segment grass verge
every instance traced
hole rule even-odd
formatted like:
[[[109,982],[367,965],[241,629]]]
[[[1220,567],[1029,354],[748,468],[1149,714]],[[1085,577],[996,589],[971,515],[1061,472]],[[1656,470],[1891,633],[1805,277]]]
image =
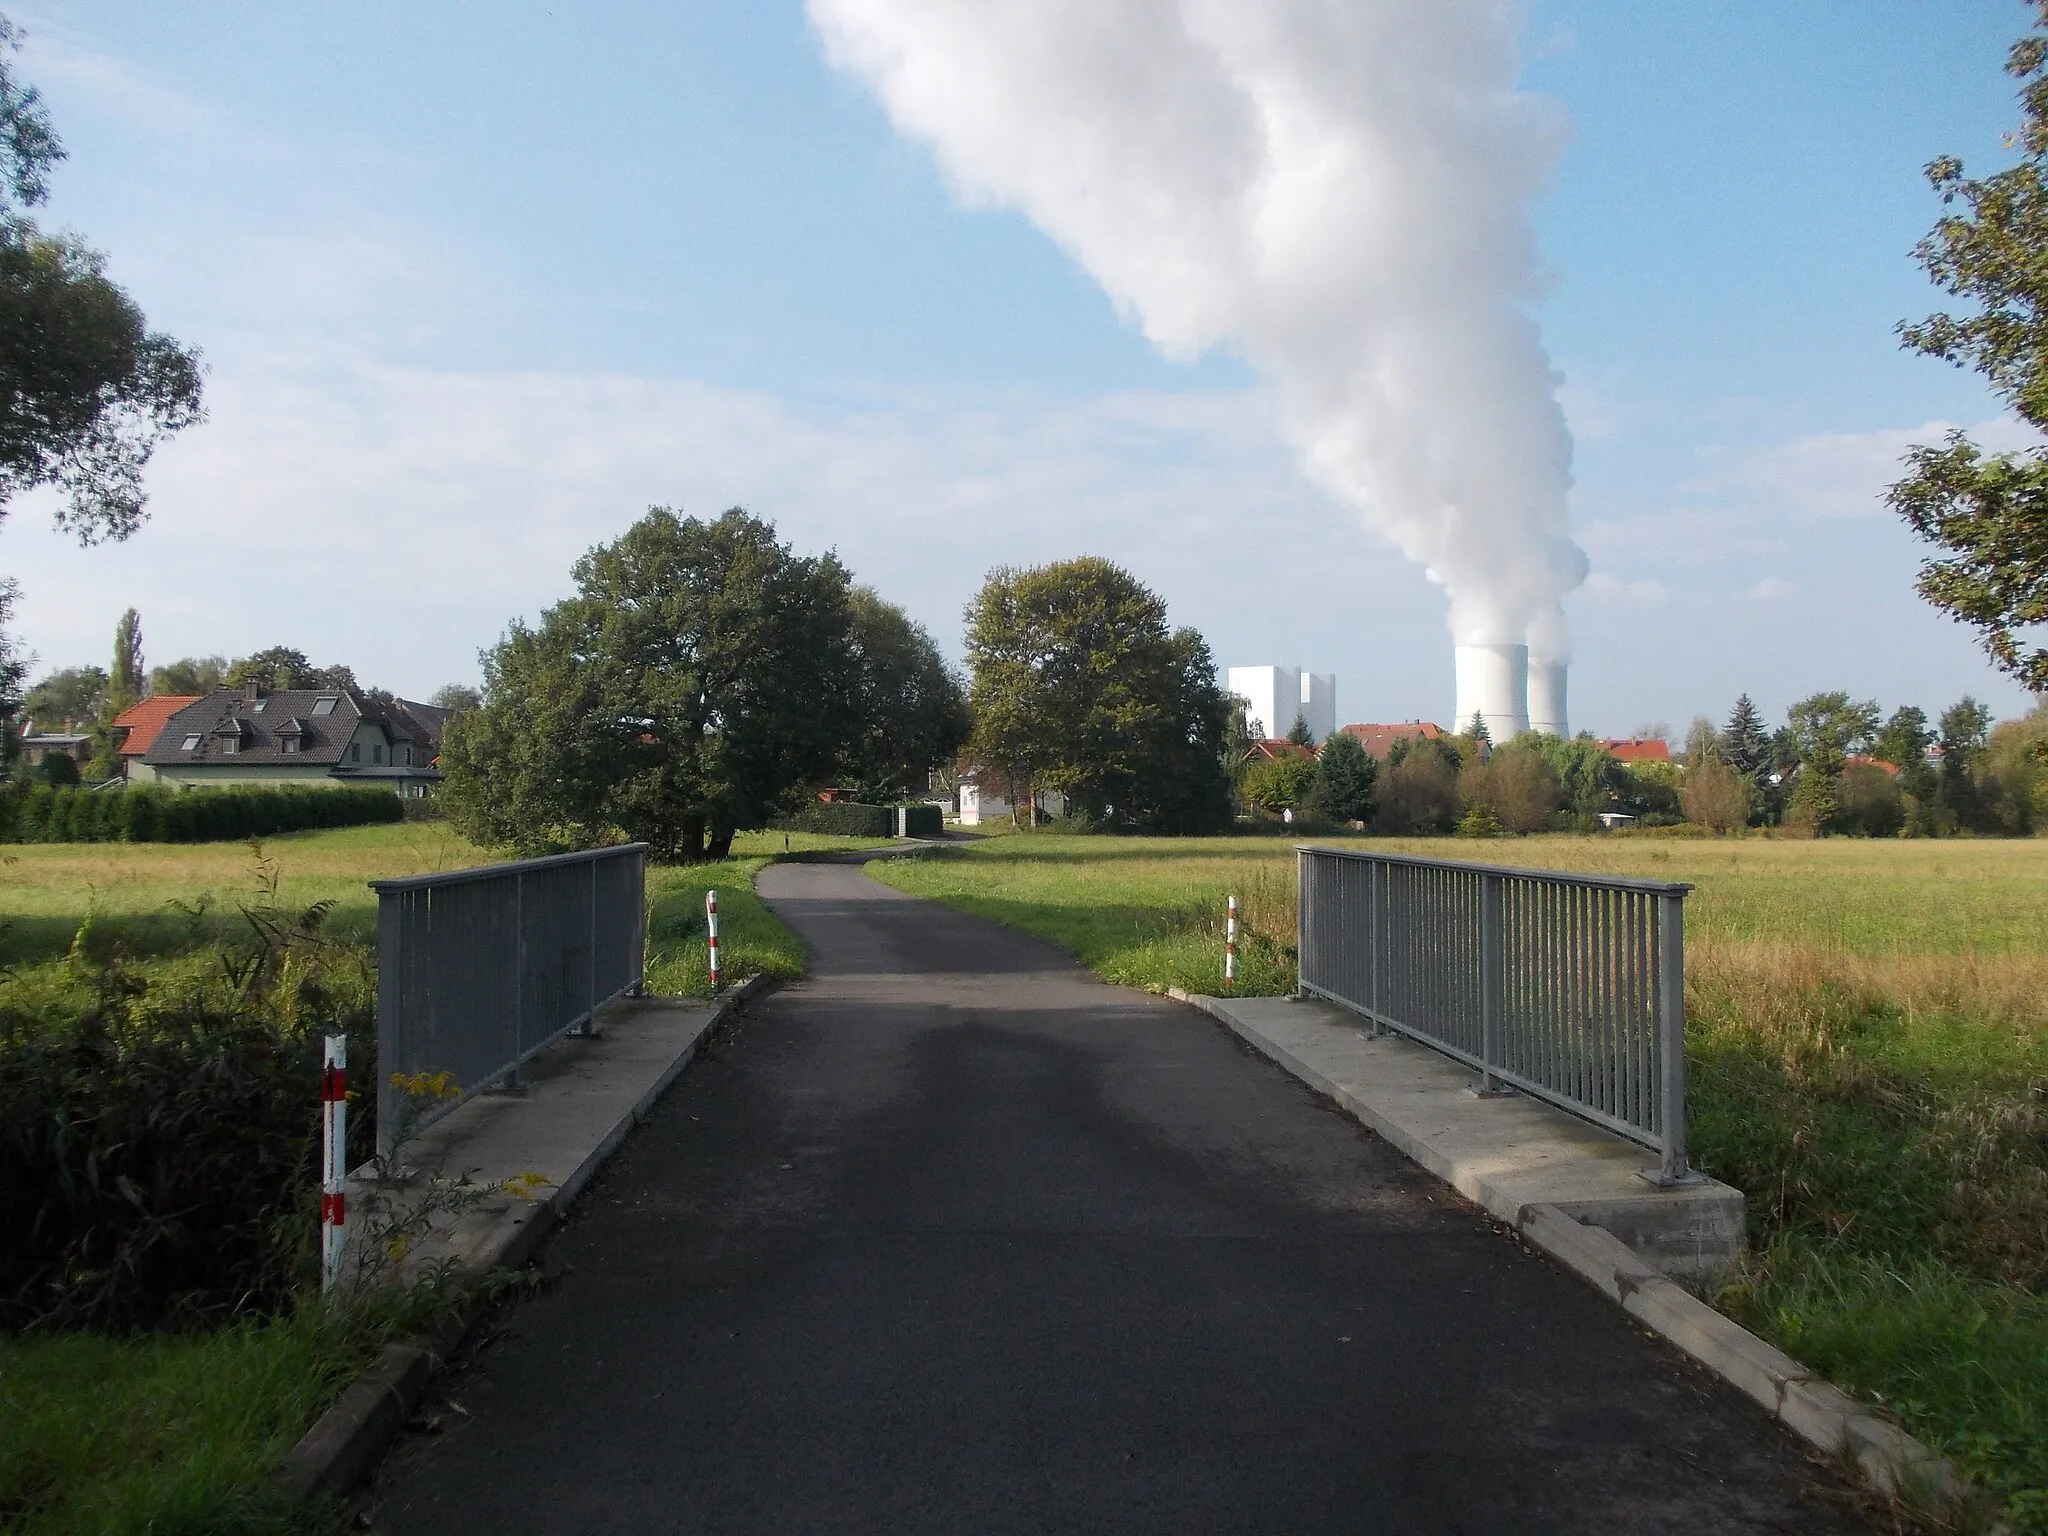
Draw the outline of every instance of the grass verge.
[[[1700,1164],[1748,1194],[1753,1244],[1743,1274],[1716,1300],[1735,1317],[1864,1398],[1880,1402],[2009,1503],[2014,1531],[2048,1532],[2048,988],[2048,846],[2040,842],[1785,841],[1543,837],[1513,840],[1345,840],[1393,851],[1694,882],[1687,914],[1691,1145]],[[1223,900],[1237,894],[1244,916],[1238,992],[1274,996],[1293,988],[1294,897],[1291,844],[1275,838],[1112,839],[1029,833],[874,866],[876,879],[1055,941],[1111,982],[1221,992]]]

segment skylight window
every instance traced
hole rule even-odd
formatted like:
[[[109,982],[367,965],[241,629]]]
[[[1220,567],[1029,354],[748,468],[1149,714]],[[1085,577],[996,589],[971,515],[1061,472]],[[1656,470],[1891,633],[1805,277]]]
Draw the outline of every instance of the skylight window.
[[[251,705],[251,713],[257,713],[263,712],[267,706],[267,700],[258,698]]]
[[[325,716],[333,713],[339,701],[337,697],[321,697],[314,703],[311,713],[316,716]]]
[[[196,732],[187,735],[184,739],[181,749],[189,752],[197,749],[201,740],[201,734]]]

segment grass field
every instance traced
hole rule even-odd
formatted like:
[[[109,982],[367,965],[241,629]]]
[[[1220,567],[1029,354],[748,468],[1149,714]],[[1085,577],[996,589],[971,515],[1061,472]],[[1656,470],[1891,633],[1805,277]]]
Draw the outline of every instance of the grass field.
[[[1698,1162],[1750,1195],[1752,1259],[1719,1304],[1849,1388],[1882,1402],[2013,1502],[2015,1530],[2048,1531],[2048,1004],[2048,842],[1704,840],[1615,837],[1350,842],[1416,854],[1688,881],[1689,1136]],[[1270,995],[1292,990],[1294,899],[1291,842],[1256,838],[1157,840],[1038,835],[998,838],[872,868],[891,885],[1041,934],[1119,984],[1221,991],[1223,900],[1236,893],[1245,914],[1239,991]]]
[[[316,1308],[301,1316],[180,1337],[116,1339],[78,1333],[0,1339],[0,1530],[30,1536],[140,1532],[215,1535],[313,1529],[321,1517],[284,1507],[264,1492],[264,1475],[396,1324],[388,1315],[321,1321]],[[30,1012],[57,1005],[83,982],[67,958],[83,926],[85,954],[96,961],[118,953],[155,980],[204,979],[220,971],[223,946],[246,925],[238,906],[259,900],[266,862],[274,871],[277,902],[288,910],[331,901],[326,934],[352,953],[375,935],[375,899],[369,879],[474,866],[493,858],[436,821],[281,835],[251,845],[11,845],[0,851],[0,1000]],[[803,953],[752,894],[752,874],[786,849],[782,834],[745,834],[722,864],[650,869],[649,985],[655,992],[705,993],[702,891],[719,888],[727,981],[758,972],[801,974]],[[863,846],[857,840],[792,834],[788,852]]]

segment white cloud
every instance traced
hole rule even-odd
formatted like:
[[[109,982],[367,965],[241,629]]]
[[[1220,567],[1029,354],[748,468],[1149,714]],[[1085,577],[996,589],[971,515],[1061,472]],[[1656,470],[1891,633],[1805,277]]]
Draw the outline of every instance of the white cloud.
[[[286,643],[355,667],[363,679],[419,692],[475,672],[475,656],[515,614],[531,617],[570,590],[569,565],[590,545],[614,537],[652,502],[710,514],[737,503],[770,518],[800,551],[836,547],[857,576],[908,608],[950,646],[961,609],[989,567],[1097,553],[1126,563],[1219,647],[1262,655],[1295,626],[1328,631],[1332,615],[1374,611],[1432,658],[1444,647],[1440,609],[1412,568],[1299,480],[1265,392],[1127,393],[1074,402],[1027,397],[865,399],[804,413],[769,395],[684,380],[539,373],[438,372],[334,354],[225,365],[212,382],[212,420],[168,444],[150,472],[153,519],[130,544],[82,551],[49,531],[47,498],[25,498],[0,529],[0,566],[23,581],[22,631],[47,666],[99,659],[122,607],[139,606],[152,659]],[[1246,603],[1285,592],[1295,613]],[[1302,657],[1325,670],[1349,659]]]
[[[1780,577],[1772,576],[1759,581],[1747,589],[1747,596],[1757,601],[1771,601],[1788,599],[1797,595],[1799,589],[1796,583]]]

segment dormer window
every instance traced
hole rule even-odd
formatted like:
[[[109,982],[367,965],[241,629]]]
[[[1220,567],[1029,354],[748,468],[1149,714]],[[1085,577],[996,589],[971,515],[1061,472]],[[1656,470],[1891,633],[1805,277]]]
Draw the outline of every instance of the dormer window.
[[[295,754],[301,752],[301,738],[296,735],[282,737],[280,744],[281,751],[286,754]]]

